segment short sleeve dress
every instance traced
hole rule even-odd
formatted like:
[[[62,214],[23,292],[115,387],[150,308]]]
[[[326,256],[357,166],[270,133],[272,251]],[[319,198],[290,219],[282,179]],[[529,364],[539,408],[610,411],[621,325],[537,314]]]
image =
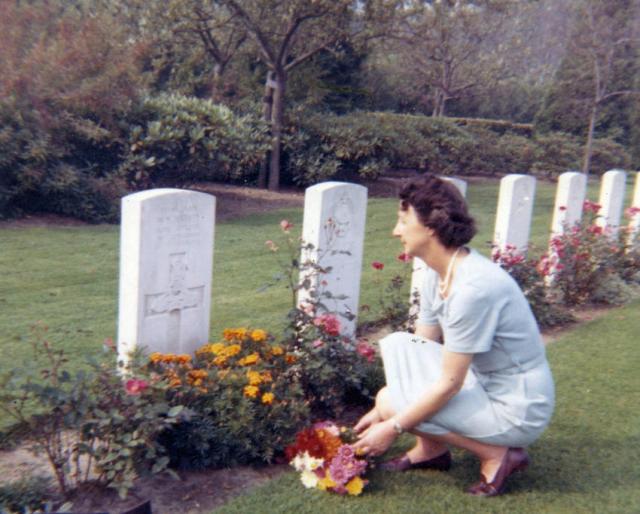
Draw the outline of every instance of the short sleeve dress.
[[[418,431],[429,434],[443,434],[451,432],[491,444],[514,447],[529,445],[541,435],[551,419],[555,401],[553,380],[537,324],[527,301],[518,285],[505,270],[473,250],[458,262],[447,298],[442,300],[438,292],[438,275],[433,269],[427,271],[421,297],[421,309],[417,323],[428,325],[441,325],[444,345],[404,332],[394,333],[380,341],[387,385],[396,412],[401,412],[422,396],[438,379],[441,373],[443,350],[474,355],[462,389],[436,414],[415,427]]]

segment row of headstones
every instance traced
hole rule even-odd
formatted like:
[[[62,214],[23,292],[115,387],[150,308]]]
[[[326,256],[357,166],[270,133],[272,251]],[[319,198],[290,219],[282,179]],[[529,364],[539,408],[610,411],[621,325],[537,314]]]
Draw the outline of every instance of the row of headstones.
[[[122,201],[118,341],[120,359],[126,361],[134,347],[165,353],[192,353],[208,340],[209,335],[215,215],[215,197],[199,192],[171,189],[156,189],[128,195]],[[299,304],[310,301],[310,290],[321,296],[329,311],[353,314],[352,319],[341,318],[342,335],[352,336],[355,332],[361,277],[367,203],[367,189],[359,185],[327,181],[306,190],[302,239],[308,244],[301,257],[301,262],[317,262],[330,273],[307,275],[312,281],[312,287],[299,291]],[[502,248],[511,245],[525,252],[529,236],[535,192],[535,178],[525,175],[508,175],[501,180],[493,243]],[[559,177],[551,231],[557,235],[567,226],[580,220],[586,192],[586,177],[580,173],[568,172]],[[626,179],[625,171],[614,170],[605,173],[602,179],[599,202],[602,206],[598,223],[614,230],[620,225]],[[427,265],[415,258],[411,295],[418,291]],[[637,172],[632,206],[640,208],[640,173]],[[640,213],[631,219],[631,232],[636,235],[640,229]],[[447,178],[466,196],[466,183],[460,179]]]

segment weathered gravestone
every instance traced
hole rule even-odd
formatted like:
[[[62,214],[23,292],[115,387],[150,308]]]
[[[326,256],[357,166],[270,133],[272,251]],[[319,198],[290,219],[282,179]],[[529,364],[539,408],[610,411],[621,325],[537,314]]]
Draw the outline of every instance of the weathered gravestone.
[[[552,236],[563,234],[566,227],[571,227],[581,220],[583,205],[586,196],[587,178],[585,174],[571,171],[563,173],[559,176],[556,192],[551,230]]]
[[[301,281],[310,280],[310,287],[301,289],[298,295],[298,305],[302,306],[311,300],[310,292],[314,291],[326,306],[328,312],[341,313],[348,313],[354,316],[352,321],[340,316],[341,334],[350,337],[355,336],[356,318],[358,310],[367,202],[367,189],[359,185],[337,182],[324,182],[308,188],[305,194],[304,218],[302,238],[305,243],[313,245],[311,249],[303,250],[300,263],[313,262],[324,268],[332,268],[327,274],[305,273],[301,274]],[[324,292],[336,297],[344,297],[331,299],[323,296]]]
[[[598,218],[595,220],[597,225],[610,230],[612,237],[616,235],[620,224],[623,206],[626,181],[626,173],[621,170],[610,170],[602,175],[599,202],[601,206]]]
[[[413,260],[413,266],[410,291],[410,316],[416,316],[419,310],[420,295],[426,271],[428,267],[422,259],[415,257]],[[439,177],[442,179],[450,183],[456,187],[463,197],[466,197],[467,187],[467,182],[461,179],[450,177]]]
[[[175,189],[154,189],[125,196],[122,201],[118,338],[118,352],[120,360],[126,362],[131,351],[136,348],[143,348],[149,352],[176,353],[192,353],[209,339],[209,331],[215,210],[215,197],[204,193]]]
[[[630,216],[629,225],[629,233],[628,240],[629,244],[637,243],[636,238],[640,236],[640,172],[636,172],[635,187],[631,207],[637,210]]]
[[[536,184],[534,177],[526,175],[510,174],[501,179],[493,243],[502,251],[509,245],[515,247],[516,251],[522,253],[526,252],[529,238]]]

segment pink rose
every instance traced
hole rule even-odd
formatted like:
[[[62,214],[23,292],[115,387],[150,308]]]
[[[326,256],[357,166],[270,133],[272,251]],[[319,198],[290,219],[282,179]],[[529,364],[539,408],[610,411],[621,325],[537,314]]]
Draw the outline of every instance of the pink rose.
[[[280,228],[284,231],[282,232],[288,233],[293,226],[293,224],[292,223],[285,219],[283,219],[280,223]]]
[[[356,348],[357,353],[366,359],[370,363],[374,361],[376,353],[375,348],[369,344],[366,340],[360,340],[357,345]]]
[[[128,379],[125,384],[125,389],[128,394],[133,395],[137,395],[143,392],[149,385],[145,380],[139,379]]]
[[[334,336],[339,335],[340,331],[340,323],[336,316],[332,314],[323,314],[315,318],[313,322],[315,326],[320,327],[323,331],[329,335]]]

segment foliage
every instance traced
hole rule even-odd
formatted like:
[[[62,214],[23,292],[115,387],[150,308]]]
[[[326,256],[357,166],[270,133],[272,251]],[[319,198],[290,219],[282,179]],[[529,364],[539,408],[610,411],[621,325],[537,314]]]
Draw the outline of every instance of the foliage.
[[[67,368],[67,360],[63,351],[54,349],[45,337],[46,327],[35,327],[34,362],[43,369],[13,370],[2,377],[2,394],[0,398],[0,409],[29,427],[29,438],[34,441],[30,451],[46,455],[62,495],[66,497],[81,484],[91,482],[117,489],[121,497],[125,497],[135,477],[142,473],[156,473],[165,470],[169,458],[162,456],[162,447],[157,444],[156,437],[159,432],[174,422],[181,409],[177,407],[171,408],[161,400],[167,385],[159,381],[153,382],[138,378],[130,378],[123,383],[114,361],[92,363],[95,372],[76,371],[73,375]]]
[[[333,269],[325,261],[339,250],[330,247],[315,249],[312,244],[296,239],[291,235],[292,224],[284,219],[281,225],[283,236],[280,245],[269,240],[265,243],[277,257],[281,271],[274,276],[274,283],[283,281],[291,293],[291,308],[287,316],[282,342],[282,346],[296,358],[292,368],[310,406],[313,415],[319,417],[336,417],[340,415],[348,402],[369,397],[373,393],[366,388],[368,371],[375,363],[376,350],[365,341],[355,341],[351,336],[345,335],[341,319],[354,320],[354,315],[350,312],[337,311],[339,303],[347,298],[343,295],[334,295],[328,288],[326,279]],[[336,227],[330,220],[324,230],[330,233]],[[286,249],[286,254],[279,258],[280,247]]]
[[[148,367],[152,375],[162,377],[170,383],[167,400],[173,405],[186,405],[186,410],[182,421],[161,434],[160,440],[167,449],[173,466],[195,469],[227,466],[240,463],[268,463],[281,454],[290,438],[309,415],[307,405],[301,390],[294,365],[296,357],[279,345],[271,344],[272,340],[264,330],[225,329],[222,341],[206,344],[197,351],[194,359],[187,355],[151,353]]]
[[[59,9],[51,4],[14,3],[6,6],[0,25],[0,45],[3,49],[3,58],[0,62],[0,189],[0,216],[40,210],[70,215],[93,221],[113,221],[115,217],[114,200],[122,191],[121,184],[109,176],[116,164],[123,134],[122,119],[143,83],[139,59],[145,49],[127,44],[118,39],[119,29],[109,17],[83,16],[72,10]]]
[[[539,263],[539,259],[525,255],[512,245],[508,245],[503,249],[493,246],[492,259],[510,274],[522,290],[540,327],[544,329],[562,325],[574,320],[573,317],[564,305],[555,302],[548,296],[546,281],[548,274],[541,270]]]
[[[120,173],[132,187],[145,188],[161,185],[179,186],[198,181],[210,180],[229,181],[249,181],[255,178],[257,167],[267,148],[267,137],[264,124],[252,116],[238,116],[226,107],[215,104],[211,101],[177,95],[161,95],[145,99],[140,110],[135,116],[129,139],[129,151],[120,167]]]
[[[48,489],[49,485],[49,478],[41,476],[34,476],[13,481],[0,485],[0,512],[29,512],[44,508],[50,496]]]

